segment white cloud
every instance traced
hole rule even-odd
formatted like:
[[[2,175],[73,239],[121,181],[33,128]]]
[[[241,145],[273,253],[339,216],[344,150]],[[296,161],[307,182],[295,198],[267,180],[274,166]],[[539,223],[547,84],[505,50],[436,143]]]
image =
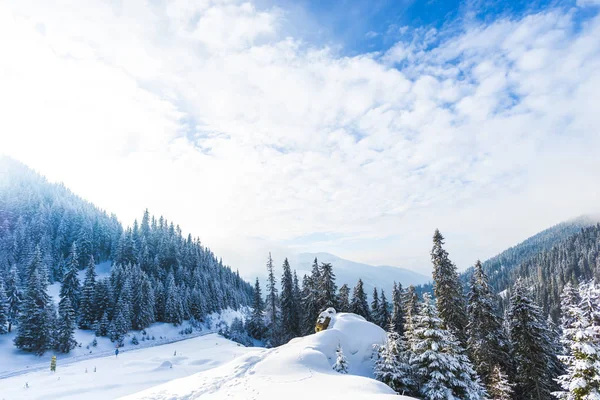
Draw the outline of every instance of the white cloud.
[[[600,87],[600,19],[589,19],[576,31],[574,12],[553,10],[517,20],[500,20],[488,25],[469,26],[460,35],[423,29],[411,43],[397,43],[386,54],[343,57],[330,50],[287,37],[283,28],[289,21],[284,9],[257,9],[252,3],[224,1],[170,1],[166,6],[135,2],[115,3],[66,1],[61,4],[14,2],[0,10],[0,82],[1,150],[26,162],[129,222],[146,207],[181,224],[245,272],[262,267],[266,249],[328,251],[361,261],[427,269],[430,236],[436,226],[446,233],[452,256],[462,268],[477,258],[485,258],[559,220],[597,209],[600,191],[592,184],[600,178],[600,161],[593,149],[600,149],[599,116],[595,108]],[[327,245],[294,244],[294,238],[314,233],[335,232]]]

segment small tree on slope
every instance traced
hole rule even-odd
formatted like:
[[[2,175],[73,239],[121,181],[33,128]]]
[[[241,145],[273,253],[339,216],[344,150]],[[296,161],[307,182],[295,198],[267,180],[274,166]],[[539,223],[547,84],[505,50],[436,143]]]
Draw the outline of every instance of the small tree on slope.
[[[498,365],[493,367],[491,373],[488,388],[488,392],[490,400],[511,400],[513,395],[513,391],[512,387],[513,385],[509,383],[507,376]]]
[[[386,384],[398,393],[402,394],[410,391],[414,384],[412,377],[412,372],[409,363],[409,355],[407,351],[406,345],[398,334],[393,331],[387,332],[387,341],[379,347],[378,356],[375,366],[375,378],[380,381]]]
[[[337,372],[344,374],[348,374],[348,363],[340,343],[338,346],[336,350],[336,361],[334,365],[333,364],[333,369]]]
[[[600,324],[600,288],[593,282],[579,285],[579,302],[574,303],[569,302],[568,293],[564,292],[562,309],[565,316],[563,320],[563,343],[569,354],[561,358],[567,369],[567,373],[561,376],[557,380],[563,389],[563,391],[552,393],[560,399],[569,400],[600,399]],[[565,291],[571,288],[565,287]]]

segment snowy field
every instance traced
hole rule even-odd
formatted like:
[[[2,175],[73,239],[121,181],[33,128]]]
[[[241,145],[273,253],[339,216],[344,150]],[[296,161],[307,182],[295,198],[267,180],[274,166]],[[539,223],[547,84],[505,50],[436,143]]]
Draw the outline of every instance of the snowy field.
[[[340,313],[334,317],[329,329],[306,337],[293,339],[290,343],[274,349],[248,349],[246,354],[222,366],[180,379],[125,397],[126,400],[146,399],[150,400],[229,399],[262,399],[266,400],[313,399],[341,400],[366,399],[409,399],[409,397],[398,396],[387,386],[372,379],[372,359],[373,345],[385,341],[386,335],[382,329],[353,314]],[[341,345],[349,362],[349,375],[341,374],[331,369],[336,360],[335,351],[339,343]]]
[[[44,370],[19,375],[0,380],[0,399],[5,400],[28,399],[71,399],[102,400],[115,398],[140,391],[171,380],[184,377],[216,367],[254,350],[253,348],[246,348],[214,334],[203,336],[164,345],[140,349],[124,349],[117,358],[113,355],[74,362],[64,365],[58,360],[56,374],[49,371],[49,362]]]

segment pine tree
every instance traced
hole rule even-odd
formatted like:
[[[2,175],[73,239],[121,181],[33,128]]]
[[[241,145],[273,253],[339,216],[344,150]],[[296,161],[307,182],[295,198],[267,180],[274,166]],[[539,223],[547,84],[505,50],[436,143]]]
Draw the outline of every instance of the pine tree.
[[[593,282],[579,284],[579,296],[573,296],[572,287],[566,285],[563,291],[563,303],[561,307],[564,313],[563,324],[563,343],[567,351],[567,355],[560,358],[566,366],[566,373],[557,379],[563,391],[553,393],[558,399],[573,400],[600,399],[600,288]]]
[[[69,296],[62,298],[59,304],[59,315],[57,323],[55,346],[57,351],[67,353],[78,345],[74,337],[75,323],[75,312],[71,304]]]
[[[172,273],[167,278],[166,288],[166,292],[165,313],[165,321],[178,325],[183,321],[183,313],[180,292],[176,284]]]
[[[319,285],[321,281],[321,275],[317,258],[314,259],[310,276],[304,275],[302,289],[302,307],[304,311],[304,316],[302,326],[302,333],[305,335],[314,333],[315,325],[317,319],[321,311],[322,311],[320,302]]]
[[[154,296],[154,292],[150,280],[145,273],[138,266],[134,269],[135,272],[132,278],[134,282],[132,290],[133,291],[131,308],[132,314],[132,328],[136,330],[144,329],[154,322],[155,319],[154,306],[155,301]]]
[[[262,339],[265,331],[264,320],[264,304],[260,287],[259,279],[256,278],[254,289],[252,308],[252,312],[250,320],[248,323],[248,330],[250,335],[256,339]]]
[[[283,265],[283,273],[281,283],[281,298],[280,302],[281,306],[281,338],[282,342],[288,342],[290,339],[299,335],[298,316],[297,310],[298,306],[295,302],[293,278],[288,260],[285,258]]]
[[[433,245],[431,253],[431,257],[433,268],[434,292],[440,317],[445,327],[451,331],[458,338],[461,343],[466,344],[466,332],[467,320],[465,303],[463,294],[456,267],[449,259],[447,251],[443,249],[444,239],[441,233],[436,229],[433,238]]]
[[[347,284],[343,284],[340,288],[338,294],[337,301],[338,307],[336,310],[339,312],[349,312],[350,310],[350,303],[349,296],[350,290]]]
[[[320,311],[322,311],[330,307],[337,308],[336,295],[337,287],[335,283],[335,275],[333,272],[333,266],[329,263],[321,263],[319,270],[320,274],[320,278],[317,289],[318,290],[319,300],[318,300]]]
[[[484,399],[486,394],[471,364],[453,333],[444,327],[429,294],[425,293],[423,297],[423,301],[419,315],[415,317],[415,326],[414,335],[411,339],[411,364],[420,381],[419,388],[420,394],[430,400],[445,399],[462,399],[467,400]]]
[[[94,325],[98,311],[96,308],[95,297],[96,277],[94,257],[90,257],[86,270],[83,286],[81,291],[79,327],[82,329],[91,329]]]
[[[268,339],[270,346],[276,346],[281,343],[280,332],[280,325],[278,305],[279,300],[278,297],[278,291],[276,285],[276,281],[271,253],[269,255],[267,262],[267,270],[268,274],[267,283],[267,292],[266,307]]]
[[[108,336],[109,332],[110,323],[106,312],[103,312],[102,316],[98,322],[96,323],[95,332],[96,336]]]
[[[489,385],[489,380],[494,366],[500,366],[504,371],[510,367],[510,361],[508,353],[508,341],[504,334],[501,321],[497,314],[494,298],[489,288],[487,277],[483,271],[482,263],[478,260],[475,265],[474,273],[471,277],[467,311],[469,316],[467,349],[478,373],[484,382]]]
[[[8,300],[5,291],[4,287],[4,283],[0,275],[0,334],[4,334],[8,332],[7,324],[8,320]]]
[[[373,322],[378,325],[380,320],[379,315],[379,297],[378,292],[376,287],[373,288],[373,293],[371,303],[370,314],[372,321]]]
[[[293,275],[293,293],[294,301],[296,309],[295,323],[297,327],[297,334],[298,336],[302,334],[302,324],[304,320],[305,316],[304,317],[305,312],[302,306],[302,291],[300,287],[298,277],[295,269]]]
[[[5,283],[7,298],[7,307],[8,329],[9,334],[12,330],[12,325],[16,322],[18,318],[23,296],[21,291],[19,278],[15,265],[10,270],[7,276]]]
[[[492,369],[491,375],[490,375],[488,387],[488,392],[490,400],[512,400],[513,396],[513,385],[509,383],[507,376],[497,364]]]
[[[389,303],[387,301],[384,290],[381,290],[381,293],[377,315],[378,320],[377,323],[382,328],[386,329],[390,321],[389,307]]]
[[[115,317],[109,326],[108,330],[108,334],[111,341],[116,342],[118,346],[122,346],[124,338],[129,329],[129,321],[125,318],[124,306],[117,305],[117,313]]]
[[[413,337],[416,322],[416,318],[419,313],[419,299],[414,286],[410,285],[407,290],[403,299],[404,323],[404,335],[407,341],[411,342],[410,341]]]
[[[337,347],[336,350],[336,361],[333,367],[334,370],[342,374],[347,374],[348,372],[348,363],[340,343]]]
[[[42,263],[41,249],[37,247],[29,267],[29,274],[24,299],[22,304],[17,335],[14,340],[16,346],[21,349],[41,355],[52,346],[53,309],[50,297],[47,292],[47,272],[45,267]]]
[[[60,292],[60,298],[63,299],[67,297],[69,298],[72,308],[77,312],[79,303],[80,293],[80,285],[78,277],[79,265],[79,257],[76,244],[73,242],[67,263],[65,272],[63,276]]]
[[[374,374],[376,379],[384,383],[400,394],[404,394],[404,392],[409,392],[414,383],[412,376],[412,372],[410,364],[409,353],[406,348],[406,344],[402,342],[401,337],[394,331],[387,332],[387,342],[379,346],[377,362],[376,360]]]
[[[368,305],[366,295],[364,291],[363,283],[361,279],[359,279],[356,286],[354,287],[353,292],[352,299],[350,305],[350,311],[353,313],[361,316],[368,320],[371,319]]]
[[[529,297],[523,282],[519,279],[516,283],[510,301],[508,317],[512,353],[511,357],[516,368],[516,394],[519,399],[536,400],[549,399],[551,393],[556,386],[553,381],[553,377],[551,371],[555,356],[552,352],[553,346],[550,339],[548,330],[540,309]]]
[[[392,298],[392,314],[390,318],[390,323],[391,329],[395,332],[400,335],[404,335],[404,314],[402,298],[402,288],[401,284],[396,284],[395,281],[393,285]]]

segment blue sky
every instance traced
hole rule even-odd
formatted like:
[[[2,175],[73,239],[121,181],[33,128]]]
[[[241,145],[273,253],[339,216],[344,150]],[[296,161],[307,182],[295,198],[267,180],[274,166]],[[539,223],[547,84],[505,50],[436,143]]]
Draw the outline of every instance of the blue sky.
[[[445,235],[452,260],[463,270],[479,258],[485,259],[551,225],[582,214],[599,213],[600,193],[594,183],[600,181],[600,116],[595,105],[600,103],[600,1],[592,0],[569,2],[343,1],[199,0],[145,1],[58,0],[52,3],[30,0],[0,2],[0,42],[4,62],[0,64],[0,149],[113,213],[128,225],[146,208],[180,224],[249,278],[262,269],[269,250],[278,261],[300,252],[328,252],[363,263],[396,265],[428,273],[431,236],[436,227]]]

